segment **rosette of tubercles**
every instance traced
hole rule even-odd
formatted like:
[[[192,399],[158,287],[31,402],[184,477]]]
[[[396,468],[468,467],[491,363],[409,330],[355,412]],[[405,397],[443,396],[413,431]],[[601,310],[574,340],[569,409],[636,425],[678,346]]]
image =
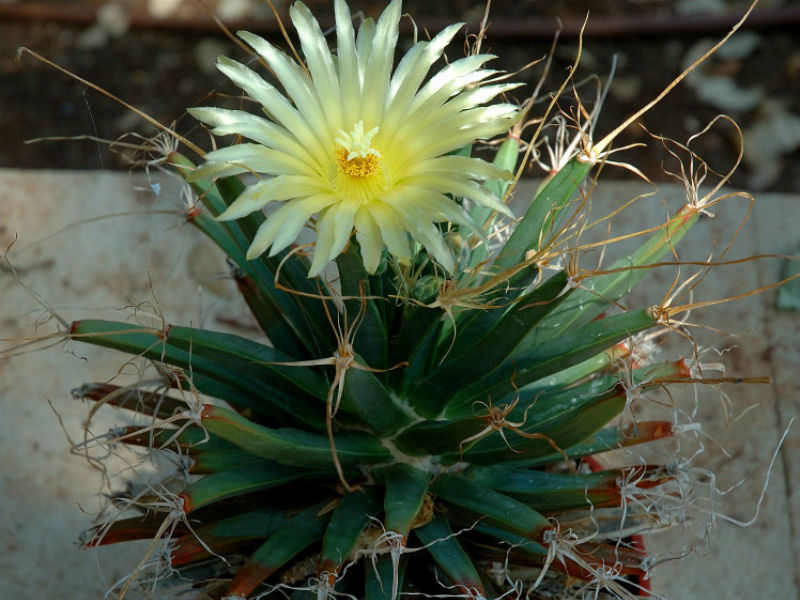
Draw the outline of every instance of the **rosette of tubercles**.
[[[664,326],[663,311],[624,307],[621,300],[655,263],[671,253],[701,212],[689,204],[659,227],[652,228],[636,251],[598,273],[576,274],[555,260],[563,245],[564,222],[594,164],[577,154],[564,161],[539,189],[527,210],[499,240],[489,237],[509,211],[505,204],[519,156],[520,139],[512,135],[500,144],[493,163],[454,150],[506,131],[518,119],[513,104],[488,102],[514,85],[487,81],[497,73],[483,68],[489,57],[477,53],[428,74],[460,27],[454,26],[410,48],[393,71],[401,3],[392,1],[377,21],[365,19],[356,35],[346,3],[336,0],[336,55],[306,7],[298,1],[290,10],[306,63],[301,65],[251,33],[240,36],[270,67],[286,94],[242,64],[221,58],[219,68],[265,109],[262,117],[238,110],[199,108],[190,111],[219,135],[234,133],[251,140],[209,152],[200,166],[175,153],[169,161],[188,181],[199,198],[185,219],[219,246],[232,264],[232,277],[264,335],[246,337],[192,326],[142,327],[120,322],[85,320],[72,323],[70,337],[145,357],[184,375],[162,382],[159,390],[88,384],[75,393],[145,414],[150,425],[117,438],[190,459],[185,484],[178,494],[185,519],[157,508],[98,527],[92,545],[165,535],[170,565],[187,576],[202,564],[215,564],[214,577],[201,582],[215,597],[250,598],[289,593],[395,599],[405,592],[495,598],[524,589],[531,599],[558,589],[563,597],[593,584],[624,598],[644,586],[648,567],[641,549],[629,543],[626,518],[637,523],[637,531],[663,526],[656,512],[636,511],[638,489],[650,501],[669,475],[649,465],[588,471],[594,454],[674,435],[673,422],[616,421],[632,399],[692,377],[682,362],[627,357],[636,338]],[[292,244],[306,225],[316,230],[311,254]],[[569,523],[611,521],[619,526],[578,533]],[[185,391],[205,402],[186,411]],[[280,205],[266,216],[260,209],[272,202]],[[256,175],[246,186],[239,174]]]

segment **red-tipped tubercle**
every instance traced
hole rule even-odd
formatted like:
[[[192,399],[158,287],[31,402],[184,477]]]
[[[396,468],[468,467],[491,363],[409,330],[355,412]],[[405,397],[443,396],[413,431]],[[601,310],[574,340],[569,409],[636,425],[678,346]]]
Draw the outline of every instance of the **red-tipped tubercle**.
[[[158,331],[156,334],[159,338],[165,341],[168,339],[172,326],[172,324],[167,324],[167,325],[162,331]]]
[[[177,497],[181,500],[184,514],[190,514],[194,509],[193,504],[189,495],[185,493],[182,493]]]
[[[194,205],[186,211],[185,216],[185,222],[189,223],[193,222],[196,217],[200,214],[201,210],[199,205]]]
[[[677,360],[674,364],[676,371],[676,376],[680,378],[688,379],[692,377],[691,368],[689,362],[684,358]]]
[[[622,436],[623,444],[628,445],[643,443],[672,436],[674,433],[672,422],[668,421],[640,421],[629,426]]]
[[[248,562],[238,570],[227,592],[227,596],[245,598],[275,571],[275,570],[259,564]]]
[[[332,590],[338,578],[338,572],[337,565],[331,560],[327,559],[319,563],[317,567],[317,573],[320,578],[324,578]]]

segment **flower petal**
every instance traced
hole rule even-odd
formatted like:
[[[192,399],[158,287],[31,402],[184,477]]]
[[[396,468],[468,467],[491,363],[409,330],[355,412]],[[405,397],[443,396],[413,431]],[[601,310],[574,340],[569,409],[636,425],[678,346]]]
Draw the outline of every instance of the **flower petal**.
[[[334,128],[329,116],[323,110],[323,106],[315,90],[315,83],[310,80],[306,72],[293,60],[261,37],[245,31],[241,31],[236,34],[255,50],[267,63],[293,102],[299,112],[312,130],[318,132],[328,132],[327,136],[318,137],[321,144],[325,146],[328,152],[333,150],[332,136],[339,127]]]
[[[359,71],[358,55],[356,54],[355,37],[350,10],[345,0],[335,0],[335,14],[337,37],[337,63],[340,88],[340,100],[343,122],[348,123],[354,123],[358,121],[361,107],[361,82]]]
[[[284,128],[268,120],[245,111],[210,107],[195,107],[187,110],[193,117],[213,127],[212,132],[216,135],[224,135],[237,134],[252,140],[263,145],[294,156],[306,162],[316,170],[321,173],[330,160],[319,146],[305,147],[289,132]]]
[[[380,200],[373,200],[369,205],[369,210],[377,225],[380,230],[381,236],[389,251],[395,257],[401,262],[408,262],[411,256],[411,252],[408,240],[407,230],[405,226],[402,217],[388,204]]]
[[[316,135],[299,113],[291,104],[283,94],[253,71],[240,63],[224,57],[219,57],[217,67],[237,85],[251,97],[262,105],[269,116],[293,134],[304,145],[308,147],[317,146],[319,142]]]
[[[356,230],[356,237],[360,247],[363,263],[367,272],[371,274],[375,273],[380,263],[383,247],[384,246],[380,230],[373,217],[370,209],[363,206],[356,213],[354,222]]]
[[[274,201],[282,201],[324,193],[315,179],[303,176],[282,175],[261,181],[247,187],[227,209],[216,218],[221,221],[237,219],[248,215]]]
[[[295,240],[311,216],[337,200],[333,197],[328,195],[320,195],[294,200],[285,204],[269,216],[265,222],[260,226],[247,252],[247,259],[251,260],[261,255],[270,247],[270,256],[274,256]]]
[[[316,19],[303,2],[295,2],[290,8],[290,17],[297,31],[300,42],[316,93],[321,102],[322,113],[326,116],[328,126],[332,135],[343,127],[341,110],[338,103],[326,100],[339,97],[339,83],[331,54],[327,42]]]
[[[295,2],[289,10],[305,57],[303,65],[261,38],[246,32],[238,34],[269,64],[286,95],[242,64],[222,58],[218,66],[232,81],[264,107],[267,119],[232,110],[197,108],[192,114],[210,125],[217,135],[240,134],[254,141],[207,154],[206,163],[194,171],[194,178],[252,172],[273,176],[251,186],[222,214],[223,219],[240,218],[275,201],[286,202],[269,216],[254,240],[249,257],[268,250],[273,255],[294,241],[308,219],[317,212],[317,239],[309,275],[316,276],[344,249],[355,229],[365,267],[372,272],[378,268],[384,245],[397,260],[408,263],[412,256],[412,237],[445,269],[452,270],[456,262],[438,223],[449,222],[481,233],[454,195],[510,215],[504,205],[481,182],[508,179],[511,174],[477,158],[449,154],[467,144],[505,132],[517,120],[518,108],[510,104],[489,104],[495,97],[517,87],[512,83],[481,84],[498,72],[482,67],[493,55],[473,55],[452,62],[430,76],[430,70],[462,27],[459,23],[446,27],[432,39],[414,44],[393,71],[402,0],[391,0],[377,21],[365,19],[356,34],[347,0],[334,0],[337,42],[335,60],[317,20],[302,2]],[[362,155],[374,161],[367,170],[351,169],[338,148],[336,138],[348,132],[359,138]]]
[[[291,155],[258,144],[244,143],[219,149],[205,155],[206,163],[196,168],[190,175],[189,180],[194,181],[211,177],[218,177],[244,173],[291,174],[309,174],[309,168],[307,164]]]
[[[388,95],[391,102],[402,102],[402,97],[410,97],[416,93],[430,68],[442,55],[446,47],[463,27],[463,23],[450,24],[429,41],[417,42],[404,56],[398,64],[392,77],[388,91]]]
[[[334,259],[344,248],[352,232],[354,224],[354,215],[362,203],[356,200],[346,199],[331,205],[322,215],[317,225],[317,239],[309,275],[311,277],[318,275],[330,261]]]
[[[387,101],[388,106],[381,128],[385,136],[392,136],[403,124],[405,115],[409,112],[413,100],[425,76],[434,62],[440,58],[444,50],[458,31],[462,28],[462,24],[455,24],[446,28],[429,41],[418,42],[403,57],[397,67],[390,83]]]
[[[462,112],[448,120],[437,125],[437,130],[441,133],[435,137],[428,135],[424,139],[420,136],[412,137],[395,143],[403,145],[407,155],[415,157],[419,160],[448,153],[457,150],[478,139],[487,139],[507,131],[517,119],[518,114],[516,106],[508,104],[483,107],[478,107]]]
[[[497,72],[489,69],[479,69],[482,65],[496,57],[493,55],[480,54],[459,59],[449,64],[431,78],[415,97],[411,107],[412,111],[436,104],[440,104],[469,84],[475,83]]]
[[[428,173],[444,174],[449,173],[454,176],[467,175],[472,178],[483,180],[491,180],[498,179],[505,180],[510,179],[512,175],[509,171],[501,169],[486,161],[479,158],[454,155],[445,155],[418,161],[410,165],[406,173],[410,176]]]
[[[419,216],[415,214],[418,211],[410,210],[405,206],[402,212],[406,213],[405,218],[406,225],[409,229],[413,237],[417,239],[426,249],[431,256],[448,272],[453,272],[455,267],[454,259],[450,250],[447,246],[438,228],[429,221],[423,221]]]
[[[372,41],[369,57],[363,70],[364,78],[362,97],[361,118],[364,122],[367,130],[380,123],[386,106],[386,92],[388,88],[394,59],[394,54],[399,34],[399,22],[402,6],[400,0],[393,0],[382,13],[378,21]]]
[[[432,173],[427,173],[403,179],[403,185],[416,187],[420,189],[425,189],[442,193],[450,193],[454,195],[470,199],[478,203],[503,213],[513,218],[513,213],[493,194],[489,190],[477,183],[468,179]]]

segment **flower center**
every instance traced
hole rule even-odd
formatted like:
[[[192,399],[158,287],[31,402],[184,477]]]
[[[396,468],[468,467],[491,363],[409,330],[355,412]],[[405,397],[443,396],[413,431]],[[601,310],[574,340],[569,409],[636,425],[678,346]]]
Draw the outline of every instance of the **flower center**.
[[[378,126],[374,127],[365,133],[363,121],[357,121],[349,133],[341,129],[335,141],[339,146],[336,150],[336,159],[339,172],[354,178],[367,178],[380,169],[380,152],[371,146],[371,140],[378,131]]]

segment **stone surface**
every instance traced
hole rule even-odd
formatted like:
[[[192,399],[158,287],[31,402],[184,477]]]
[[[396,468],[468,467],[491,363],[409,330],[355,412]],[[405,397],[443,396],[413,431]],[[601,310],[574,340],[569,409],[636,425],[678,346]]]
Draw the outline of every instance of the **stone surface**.
[[[182,220],[182,207],[176,195],[165,191],[158,198],[148,191],[150,182],[108,172],[64,172],[0,171],[0,246],[4,249],[14,242],[8,254],[22,287],[7,269],[0,271],[0,333],[4,346],[17,345],[12,356],[0,358],[0,582],[0,599],[43,597],[76,600],[98,600],[111,585],[132,571],[145,553],[146,545],[127,548],[119,546],[87,550],[78,548],[78,535],[90,526],[103,495],[112,489],[82,456],[69,454],[69,443],[58,419],[75,442],[80,442],[90,405],[71,398],[69,391],[87,381],[128,380],[144,366],[143,362],[85,345],[33,338],[65,330],[53,314],[67,321],[88,317],[136,321],[156,318],[213,326],[249,323],[247,310],[238,300],[223,259]],[[89,434],[102,434],[125,418],[121,413],[100,411],[91,423]]]
[[[151,179],[104,172],[44,172],[0,170],[0,248],[13,243],[8,255],[19,275],[0,269],[0,337],[3,347],[16,349],[0,359],[0,599],[38,597],[92,600],[134,569],[146,551],[142,545],[83,550],[76,545],[80,531],[87,528],[108,487],[82,456],[70,454],[65,430],[74,441],[80,441],[90,406],[71,399],[68,390],[84,382],[131,377],[144,365],[112,353],[46,336],[63,329],[55,315],[67,321],[90,316],[132,320],[158,318],[165,321],[231,328],[255,336],[246,310],[239,301],[223,260],[182,219],[182,204],[168,182],[159,180],[161,193],[154,197]],[[701,390],[697,406],[692,396],[660,399],[683,408],[687,419],[703,423],[705,452],[692,462],[692,468],[713,470],[719,490],[743,482],[717,501],[716,512],[746,522],[756,513],[770,458],[785,427],[799,413],[800,313],[775,311],[773,290],[763,294],[691,312],[687,320],[712,326],[688,329],[702,348],[725,348],[723,356],[706,350],[703,362],[725,362],[727,376],[772,376],[772,385],[726,385]],[[800,536],[800,424],[795,424],[780,452],[755,524],[742,529],[719,515],[708,546],[686,561],[665,561],[654,570],[654,589],[673,599],[757,597],[788,599],[796,597]],[[714,249],[715,260],[793,251],[799,244],[800,196],[762,194],[752,213],[726,257],[719,256],[748,210],[746,200],[732,198],[714,208],[715,219],[703,218],[680,247],[680,259],[705,260]],[[782,264],[777,259],[712,268],[691,296],[674,299],[679,303],[735,296],[778,280]],[[665,185],[652,197],[643,198],[613,223],[612,234],[634,231],[664,220],[665,202],[673,211],[682,201],[682,188]],[[641,184],[601,183],[593,197],[593,213],[599,215],[644,191]],[[659,302],[677,273],[675,266],[665,266],[647,276],[650,283],[630,302],[645,305]],[[682,540],[671,532],[647,542],[656,562],[681,549]],[[101,433],[122,418],[119,413],[100,411],[89,426],[90,433]],[[523,204],[534,192],[527,182],[518,189],[517,200]],[[593,267],[601,257],[595,252],[581,258],[583,268]],[[654,411],[652,403],[636,403],[635,411]],[[685,266],[680,272],[683,279],[693,270]],[[592,231],[585,231],[580,240],[591,240]],[[676,346],[686,353],[688,339]],[[691,531],[703,528],[701,517]],[[606,234],[604,221],[595,230]]]

